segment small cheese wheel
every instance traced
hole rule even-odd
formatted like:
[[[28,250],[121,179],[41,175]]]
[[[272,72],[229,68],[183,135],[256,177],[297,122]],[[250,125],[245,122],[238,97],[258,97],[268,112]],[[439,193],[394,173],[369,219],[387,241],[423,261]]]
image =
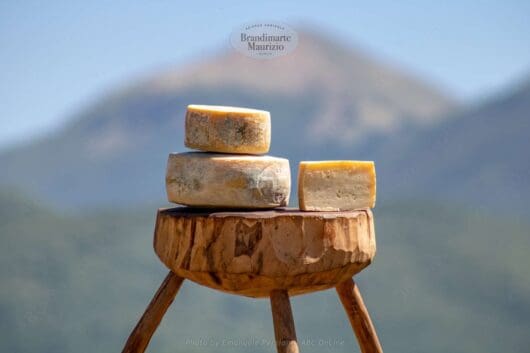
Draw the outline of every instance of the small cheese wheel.
[[[269,151],[271,135],[270,113],[266,111],[244,108],[234,107],[199,105],[188,105],[185,122],[185,146],[190,148],[208,152],[215,152],[245,154],[263,154]]]
[[[298,190],[299,206],[301,210],[310,211],[344,211],[362,208],[374,208],[376,199],[376,175],[374,162],[370,161],[314,161],[310,162],[300,162],[298,177]]]
[[[168,201],[189,206],[208,207],[246,208],[272,208],[288,205],[290,190],[290,175],[289,160],[267,156],[233,155],[198,152],[188,152],[186,153],[173,153],[169,155],[166,177],[166,188]]]

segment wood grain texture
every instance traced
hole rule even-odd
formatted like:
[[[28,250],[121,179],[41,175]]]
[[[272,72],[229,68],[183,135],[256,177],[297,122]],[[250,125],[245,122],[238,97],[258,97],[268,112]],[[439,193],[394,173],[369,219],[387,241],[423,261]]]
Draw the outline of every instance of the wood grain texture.
[[[359,344],[362,353],[382,353],[383,351],[367,309],[364,303],[361,295],[353,279],[350,279],[339,284],[336,288],[338,294],[341,302],[346,312]]]
[[[184,279],[170,271],[161,285],[142,316],[130,335],[121,353],[142,353],[144,352],[156,329],[159,325],[164,315],[176,296],[181,286]]]
[[[288,292],[285,290],[273,290],[270,294],[270,298],[273,322],[277,349],[278,353],[298,353],[299,351],[292,312]]]
[[[268,297],[271,290],[278,289],[288,290],[289,295],[293,295],[330,288],[351,277],[371,263],[376,251],[375,235],[372,212],[368,209],[338,212],[302,212],[297,210],[281,209],[262,211],[221,211],[180,207],[171,209],[162,209],[158,211],[154,240],[155,252],[164,264],[178,275],[209,287],[231,293],[254,297]]]

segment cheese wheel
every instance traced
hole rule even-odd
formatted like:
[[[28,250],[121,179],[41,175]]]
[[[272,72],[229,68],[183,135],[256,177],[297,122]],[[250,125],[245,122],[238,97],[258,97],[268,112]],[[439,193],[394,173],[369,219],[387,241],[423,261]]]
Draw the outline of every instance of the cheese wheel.
[[[270,113],[266,111],[244,108],[219,106],[197,105],[189,105],[187,109],[185,124],[185,146],[194,149],[210,152],[215,152],[245,154],[263,154],[269,152],[271,133]]]
[[[290,190],[290,175],[289,160],[267,156],[231,155],[197,152],[188,152],[186,153],[173,153],[169,155],[166,177],[166,188],[168,201],[188,206],[209,207],[246,208],[270,208],[288,205]]]
[[[370,161],[314,161],[312,162],[301,162],[299,166],[298,181],[298,190],[299,206],[301,210],[310,211],[344,211],[362,208],[374,208],[376,199],[376,175],[374,162]]]

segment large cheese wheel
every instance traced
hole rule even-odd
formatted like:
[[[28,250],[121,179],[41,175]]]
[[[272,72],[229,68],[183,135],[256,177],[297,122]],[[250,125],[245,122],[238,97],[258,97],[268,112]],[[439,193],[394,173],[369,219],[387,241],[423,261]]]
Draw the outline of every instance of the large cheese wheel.
[[[298,188],[299,206],[301,210],[312,211],[344,211],[362,208],[372,208],[375,206],[376,194],[376,176],[374,162],[370,161],[315,161],[311,162],[301,162],[299,166],[298,181]]]
[[[185,124],[185,146],[202,151],[229,153],[254,154],[263,154],[269,152],[271,133],[270,113],[266,111],[244,108],[219,106],[197,105],[189,105],[187,109]]]
[[[267,156],[233,155],[197,152],[188,152],[186,153],[173,153],[169,155],[166,177],[166,188],[168,201],[189,206],[210,207],[249,208],[270,208],[288,205],[291,184],[290,177],[289,160]]]

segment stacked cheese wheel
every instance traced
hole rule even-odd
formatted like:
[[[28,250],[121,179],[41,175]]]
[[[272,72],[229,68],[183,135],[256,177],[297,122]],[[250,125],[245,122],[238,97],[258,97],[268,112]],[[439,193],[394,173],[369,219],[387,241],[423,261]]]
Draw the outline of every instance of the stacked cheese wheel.
[[[251,208],[255,209],[280,207],[288,204],[291,184],[289,163],[287,159],[263,155],[269,151],[271,126],[269,111],[231,107],[191,105],[187,109],[185,129],[185,145],[190,148],[199,150],[204,152],[173,153],[169,157],[166,178],[166,188],[169,201],[184,205],[202,207]]]
[[[289,163],[287,159],[263,155],[269,151],[271,132],[270,114],[266,111],[245,108],[199,105],[191,105],[187,108],[185,128],[185,145],[201,152],[172,153],[169,157],[166,176],[166,189],[169,201],[179,204],[198,207],[241,208],[260,209],[286,206],[289,201],[291,183]],[[373,162],[347,161],[328,161],[326,162],[301,162],[298,177],[298,192],[300,209],[308,211],[338,211],[369,207],[373,207],[375,202],[375,171]]]

